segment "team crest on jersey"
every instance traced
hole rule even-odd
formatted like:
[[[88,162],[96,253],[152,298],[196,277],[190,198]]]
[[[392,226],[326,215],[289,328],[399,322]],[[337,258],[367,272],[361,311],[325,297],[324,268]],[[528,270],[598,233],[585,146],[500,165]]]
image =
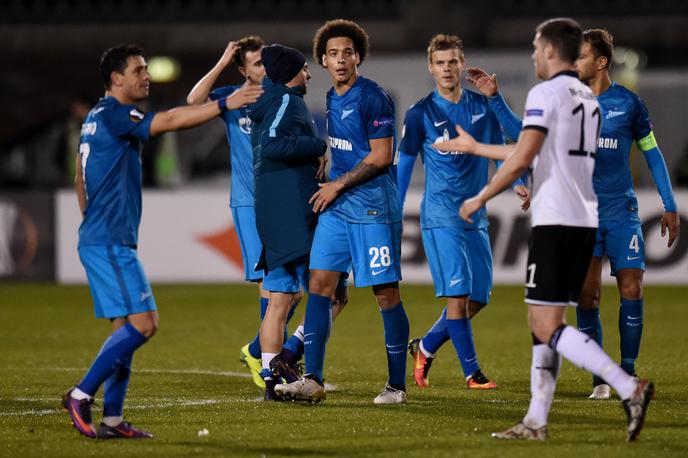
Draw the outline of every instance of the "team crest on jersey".
[[[129,113],[130,120],[134,122],[141,122],[144,118],[144,114],[139,111],[136,109],[132,109]]]
[[[449,141],[450,139],[449,133],[447,129],[444,129],[443,135],[442,136],[437,138],[433,143],[434,144]],[[441,155],[464,155],[465,153],[466,152],[456,151],[442,151],[438,149],[434,149]]]
[[[239,127],[242,132],[246,134],[251,134],[251,126],[252,122],[250,118],[248,117],[243,117],[238,119],[238,121]]]
[[[619,116],[623,115],[627,112],[621,111],[616,111],[610,110],[605,117],[605,119],[610,119]]]

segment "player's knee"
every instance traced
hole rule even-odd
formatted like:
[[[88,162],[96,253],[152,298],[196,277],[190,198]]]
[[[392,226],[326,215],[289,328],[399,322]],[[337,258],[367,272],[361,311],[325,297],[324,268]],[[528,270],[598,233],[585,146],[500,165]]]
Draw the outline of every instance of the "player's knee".
[[[309,292],[312,294],[316,294],[321,296],[330,297],[333,295],[336,287],[336,282],[333,284],[327,276],[311,275],[309,282]]]
[[[643,290],[642,283],[634,280],[634,281],[623,282],[620,288],[620,293],[621,297],[626,299],[633,300],[640,300],[643,294]]]
[[[303,293],[302,291],[298,291],[298,292],[292,294],[291,300],[291,304],[290,304],[292,307],[297,305],[301,300],[303,297]]]
[[[151,318],[141,323],[137,323],[137,328],[145,337],[149,339],[153,337],[156,333],[159,327],[159,321],[157,317],[149,317]]]
[[[584,310],[589,310],[599,308],[601,295],[601,292],[599,288],[592,288],[581,291],[578,302],[578,307]]]

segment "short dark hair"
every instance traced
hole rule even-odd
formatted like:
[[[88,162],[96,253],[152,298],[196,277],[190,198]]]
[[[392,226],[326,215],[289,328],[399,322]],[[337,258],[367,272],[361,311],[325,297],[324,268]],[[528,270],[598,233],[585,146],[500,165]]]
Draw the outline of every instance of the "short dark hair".
[[[427,49],[428,61],[432,63],[432,53],[436,51],[441,51],[451,49],[458,49],[460,54],[461,59],[463,59],[463,44],[461,39],[457,35],[437,34],[430,41]]]
[[[353,21],[342,19],[329,20],[318,29],[313,40],[313,57],[316,62],[322,64],[322,57],[327,51],[326,47],[329,39],[339,37],[345,37],[351,39],[354,45],[354,51],[359,54],[360,63],[363,63],[369,52],[369,37],[363,28]]]
[[[100,70],[106,90],[110,89],[112,84],[111,77],[112,72],[124,73],[125,69],[126,69],[129,57],[134,56],[144,56],[144,49],[135,45],[122,44],[108,49],[102,55],[100,63]]]
[[[540,33],[540,37],[549,42],[555,49],[561,59],[573,64],[579,56],[582,39],[582,29],[578,22],[570,18],[554,18],[543,22],[536,28],[536,32]]]
[[[611,65],[612,61],[614,47],[612,34],[605,29],[588,29],[583,32],[582,41],[590,44],[591,48],[594,53],[596,58],[602,57],[606,57],[607,61],[605,68],[609,69]]]
[[[259,50],[264,46],[264,42],[262,38],[258,36],[248,36],[240,39],[237,43],[239,47],[239,51],[236,55],[235,60],[238,67],[245,67],[245,57],[248,52],[255,52]]]

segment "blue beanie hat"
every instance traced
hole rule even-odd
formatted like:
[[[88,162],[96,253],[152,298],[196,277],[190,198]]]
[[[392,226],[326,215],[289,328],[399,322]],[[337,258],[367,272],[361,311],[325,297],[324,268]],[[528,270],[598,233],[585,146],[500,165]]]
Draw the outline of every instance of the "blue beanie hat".
[[[266,71],[266,75],[275,83],[285,84],[292,80],[302,69],[306,62],[304,55],[296,49],[291,48],[278,44],[275,44],[262,48],[261,59]]]

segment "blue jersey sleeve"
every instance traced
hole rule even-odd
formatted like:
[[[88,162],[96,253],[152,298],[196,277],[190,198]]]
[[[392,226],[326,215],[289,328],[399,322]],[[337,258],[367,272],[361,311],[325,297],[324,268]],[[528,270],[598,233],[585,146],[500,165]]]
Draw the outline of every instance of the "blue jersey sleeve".
[[[137,138],[145,141],[150,138],[150,126],[155,113],[151,112],[145,114],[140,111],[133,105],[120,105],[111,110],[103,112],[103,118],[111,134],[117,137],[128,137]]]
[[[640,142],[652,132],[652,126],[648,110],[645,104],[641,99],[636,97],[635,102],[634,114],[632,122],[632,131],[634,140]]]
[[[209,93],[208,98],[212,101],[218,100],[223,97],[226,97],[233,93],[237,88],[234,86],[224,86],[226,87],[221,87],[213,90]]]
[[[402,133],[402,137],[398,149],[403,154],[415,156],[423,149],[424,137],[423,117],[421,111],[412,107],[406,112]]]
[[[361,109],[362,119],[367,132],[368,139],[376,139],[394,137],[395,114],[394,105],[390,97],[382,91],[374,91],[368,91],[365,95],[361,103]]]
[[[522,126],[522,121],[510,108],[501,94],[502,93],[498,93],[492,97],[488,97],[489,105],[491,110],[496,116],[498,120],[508,137],[514,142],[518,140]]]

